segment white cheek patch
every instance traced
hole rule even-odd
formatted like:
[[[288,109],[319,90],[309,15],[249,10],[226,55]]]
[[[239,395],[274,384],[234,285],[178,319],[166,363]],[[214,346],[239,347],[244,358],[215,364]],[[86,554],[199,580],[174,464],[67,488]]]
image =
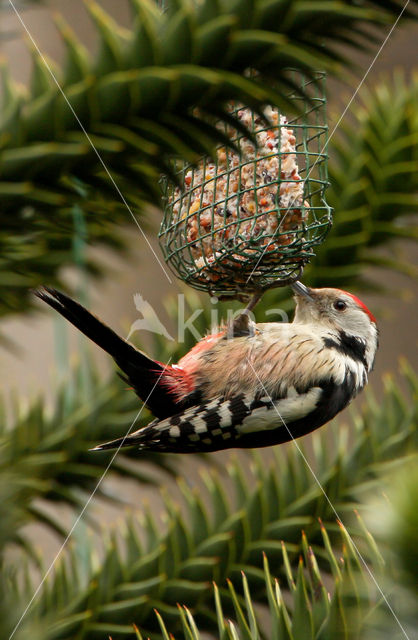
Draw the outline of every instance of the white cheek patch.
[[[284,427],[283,421],[287,425],[297,420],[302,419],[307,416],[315,410],[318,401],[322,393],[321,387],[313,387],[309,392],[302,394],[293,394],[289,397],[280,400],[274,403],[270,408],[262,407],[254,410],[251,415],[245,418],[242,423],[237,429],[241,434],[277,428]]]

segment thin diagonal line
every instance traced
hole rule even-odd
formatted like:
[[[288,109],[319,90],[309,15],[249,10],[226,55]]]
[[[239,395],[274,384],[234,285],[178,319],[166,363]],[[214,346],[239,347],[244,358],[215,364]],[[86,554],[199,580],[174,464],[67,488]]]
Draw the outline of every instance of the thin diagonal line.
[[[410,1],[411,0],[407,0],[401,11],[384,40],[375,56],[369,66],[367,70],[354,93],[353,94],[342,114],[331,132],[327,141],[321,151],[321,153],[325,150],[339,125],[342,120],[350,107],[357,94],[371,70],[384,47],[391,36],[398,23],[406,9]],[[318,161],[318,158],[314,164],[312,168],[313,169]]]
[[[119,446],[113,455],[104,471],[95,487],[70,530],[61,546],[39,584],[33,595],[11,633],[8,640],[11,640],[16,632],[38,594],[53,568],[60,555],[64,549],[78,524],[100,486],[126,439],[131,432],[142,411],[171,361],[171,357],[164,367],[142,406],[138,412]]]
[[[324,152],[327,148],[331,139],[336,131],[362,86],[368,75],[393,32],[406,9],[410,1],[411,0],[407,0],[401,11],[392,26],[382,43],[380,47],[346,106],[337,122],[329,135],[327,140],[317,156],[304,181],[306,183],[319,160]],[[269,243],[267,243],[261,255],[246,282],[247,285],[264,256],[268,248],[274,242],[273,238]],[[288,208],[285,212],[278,226],[277,232],[279,231],[287,216],[297,199],[296,195],[293,200],[289,203]]]
[[[344,525],[341,518],[335,508],[318,478],[300,447],[279,411],[271,396],[268,392],[248,357],[247,356],[247,361],[266,395],[269,399],[273,407],[288,433],[292,441],[308,468],[321,491],[336,517],[343,527],[360,559],[383,599],[389,610],[393,616],[407,640],[410,640],[404,628],[380,586],[366,562],[361,553],[358,547]]]
[[[27,34],[35,48],[40,58],[48,71],[61,94],[96,155],[117,192],[138,228],[151,251],[171,285],[172,281],[167,271],[158,257],[132,210],[104,161],[101,155],[95,146],[92,140],[62,88],[51,68],[28,29],[21,16],[14,5],[12,0],[8,0],[17,17]]]

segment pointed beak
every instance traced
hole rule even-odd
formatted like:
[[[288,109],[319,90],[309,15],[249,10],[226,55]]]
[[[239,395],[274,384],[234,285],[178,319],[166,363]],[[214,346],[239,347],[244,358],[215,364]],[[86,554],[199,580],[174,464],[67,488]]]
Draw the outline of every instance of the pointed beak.
[[[314,299],[312,295],[312,290],[301,283],[302,282],[297,281],[291,285],[291,287],[296,295],[301,296],[311,301],[315,300]]]

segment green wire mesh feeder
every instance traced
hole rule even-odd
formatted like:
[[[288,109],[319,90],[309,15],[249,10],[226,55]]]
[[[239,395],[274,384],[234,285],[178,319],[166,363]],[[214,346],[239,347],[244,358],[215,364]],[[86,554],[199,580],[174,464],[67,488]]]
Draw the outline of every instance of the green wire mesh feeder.
[[[314,256],[313,249],[323,241],[332,223],[331,210],[324,198],[327,182],[327,158],[326,149],[327,131],[325,107],[324,74],[320,73],[314,80],[299,76],[301,87],[309,100],[293,92],[289,98],[303,103],[296,116],[289,120],[275,108],[265,107],[264,118],[242,105],[231,106],[231,112],[252,134],[253,142],[237,129],[222,123],[222,128],[236,148],[218,146],[215,160],[206,156],[195,166],[185,163],[175,167],[180,186],[175,186],[167,178],[163,180],[164,215],[159,235],[161,247],[167,264],[180,278],[193,287],[221,297],[245,297],[272,287],[281,286],[300,276],[304,266]]]

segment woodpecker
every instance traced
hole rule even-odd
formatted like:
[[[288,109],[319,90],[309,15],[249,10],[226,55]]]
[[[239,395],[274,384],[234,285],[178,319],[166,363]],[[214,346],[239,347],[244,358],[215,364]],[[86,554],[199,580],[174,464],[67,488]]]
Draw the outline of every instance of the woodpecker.
[[[254,323],[244,311],[230,326],[203,338],[176,365],[166,365],[151,358],[120,337],[82,306],[61,292],[47,287],[35,293],[104,350],[111,355],[134,391],[156,417],[149,424],[126,436],[97,446],[93,451],[136,445],[139,449],[179,453],[206,452],[232,448],[257,448],[283,443],[311,432],[326,423],[347,406],[366,384],[373,365],[378,344],[378,333],[375,317],[357,297],[341,290],[329,288],[313,289],[295,281],[292,286],[296,303],[293,323]]]

